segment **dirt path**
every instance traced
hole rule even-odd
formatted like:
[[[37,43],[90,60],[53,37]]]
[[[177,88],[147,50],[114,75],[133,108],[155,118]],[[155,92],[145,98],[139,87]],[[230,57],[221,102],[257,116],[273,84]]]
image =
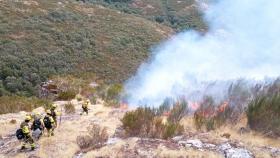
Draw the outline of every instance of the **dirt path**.
[[[89,115],[80,115],[81,110],[81,106],[77,101],[73,101],[76,108],[76,113],[71,115],[62,114],[61,124],[55,131],[55,136],[49,137],[44,136],[36,143],[38,148],[34,151],[23,152],[19,152],[20,143],[13,134],[19,126],[20,121],[24,117],[25,113],[15,114],[9,114],[1,116],[0,119],[2,121],[0,124],[0,128],[5,130],[0,133],[3,137],[0,143],[0,157],[11,157],[15,158],[36,157],[52,158],[59,157],[70,157],[74,155],[79,149],[76,143],[76,137],[87,133],[87,127],[92,123],[96,123],[102,126],[107,128],[109,135],[113,135],[116,127],[120,125],[119,119],[124,112],[117,109],[107,108],[100,104],[96,105],[91,105],[90,108]],[[60,107],[62,107],[66,102],[55,102],[59,105],[57,110],[64,109]],[[16,124],[9,123],[11,119],[17,120]],[[44,111],[40,107],[37,111]]]

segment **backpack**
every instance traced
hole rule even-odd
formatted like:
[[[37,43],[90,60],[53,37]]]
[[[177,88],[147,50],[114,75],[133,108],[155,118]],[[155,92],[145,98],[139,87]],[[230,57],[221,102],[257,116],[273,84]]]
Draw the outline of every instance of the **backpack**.
[[[21,128],[16,131],[16,136],[18,140],[20,140],[24,138],[24,134]]]
[[[47,116],[45,116],[43,120],[45,127],[48,129],[52,128],[52,124],[49,117]]]
[[[41,124],[41,120],[39,119],[35,119],[32,126],[34,131],[38,129],[43,130],[40,128],[42,128]]]

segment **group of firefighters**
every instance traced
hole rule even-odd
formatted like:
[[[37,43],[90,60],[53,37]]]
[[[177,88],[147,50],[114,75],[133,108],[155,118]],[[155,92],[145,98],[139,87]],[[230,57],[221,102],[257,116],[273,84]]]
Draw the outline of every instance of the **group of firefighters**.
[[[58,124],[57,125],[57,120],[58,116],[61,116],[61,112],[56,111],[57,106],[56,104],[52,104],[50,109],[46,110],[46,112],[45,116],[42,116],[41,113],[27,114],[25,117],[24,121],[20,124],[20,128],[16,131],[16,135],[18,139],[22,140],[22,144],[21,149],[22,150],[26,149],[27,144],[30,144],[31,150],[35,150],[35,143],[34,139],[38,139],[43,135],[44,131],[48,131],[47,132],[48,137],[53,136],[54,136],[54,131]],[[88,114],[88,106],[90,105],[90,101],[88,99],[83,101],[82,106],[83,111],[82,111],[81,115],[84,113]]]

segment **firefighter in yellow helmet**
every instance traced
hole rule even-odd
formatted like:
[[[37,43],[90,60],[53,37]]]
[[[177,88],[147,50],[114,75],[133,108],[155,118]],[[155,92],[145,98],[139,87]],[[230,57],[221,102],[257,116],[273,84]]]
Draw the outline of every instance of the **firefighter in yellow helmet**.
[[[43,117],[42,117],[41,113],[37,112],[35,114],[34,112],[33,118],[33,122],[31,128],[33,130],[32,135],[32,137],[38,140],[43,133],[44,129]]]
[[[47,114],[44,118],[43,120],[45,128],[47,129],[48,135],[49,136],[53,136],[54,134],[55,122],[52,116],[52,114],[50,110],[47,110],[46,113]]]
[[[51,110],[51,115],[55,123],[55,127],[57,127],[58,123],[57,125],[57,117],[62,114],[56,110],[57,106],[56,104],[52,104],[51,107],[50,112]]]
[[[24,135],[23,139],[23,143],[21,149],[22,150],[26,149],[26,145],[29,144],[30,144],[31,148],[31,150],[34,150],[35,148],[35,144],[30,132],[30,128],[29,123],[31,120],[32,119],[30,115],[26,115],[25,120],[21,123],[20,127],[22,130],[23,135]]]
[[[82,102],[82,106],[83,112],[82,110],[81,115],[85,112],[88,116],[88,111],[89,109],[88,108],[90,104],[90,100],[88,99],[86,100],[84,100],[83,104]]]

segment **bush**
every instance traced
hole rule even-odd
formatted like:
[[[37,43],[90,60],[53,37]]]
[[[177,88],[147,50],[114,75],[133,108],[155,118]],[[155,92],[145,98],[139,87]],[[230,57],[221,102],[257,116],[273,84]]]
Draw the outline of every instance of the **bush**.
[[[66,114],[74,114],[75,112],[75,107],[70,101],[69,103],[64,105],[64,109]]]
[[[72,90],[68,90],[66,91],[60,92],[58,95],[57,99],[60,100],[71,100],[75,98],[76,94],[76,92]]]
[[[121,121],[126,132],[130,136],[135,136],[148,137],[151,130],[152,129],[153,121],[156,115],[155,116],[155,111],[150,108],[146,107],[145,108],[139,107],[141,108],[138,108],[134,111],[127,112]]]
[[[120,107],[120,104],[118,100],[108,100],[110,101],[106,101],[104,104],[105,106],[117,108]]]
[[[140,107],[138,108],[134,111],[127,112],[121,121],[124,128],[127,134],[130,136],[148,137],[153,138],[160,138],[167,139],[179,134],[180,134],[184,131],[183,126],[178,123],[181,119],[184,112],[183,112],[179,110],[186,109],[174,106],[174,108],[170,111],[177,111],[172,113],[171,117],[166,118],[163,116],[158,114],[159,109],[154,109],[146,107]],[[175,115],[177,114],[181,115],[179,116]],[[168,121],[164,121],[164,119],[166,120]]]
[[[248,107],[247,112],[248,124],[250,128],[261,132],[274,132],[272,133],[280,137],[280,93],[275,93],[277,94],[269,95],[259,96],[252,100]]]
[[[169,114],[168,120],[173,123],[177,123],[178,122],[187,114],[188,110],[188,106],[186,101],[182,100],[183,101],[177,101],[174,105],[171,111],[170,112],[170,116]]]
[[[122,92],[123,88],[124,87],[120,84],[115,84],[113,85],[112,85],[108,88],[106,96],[106,101],[113,100],[119,100],[120,98],[120,93]]]
[[[202,130],[200,129],[205,129],[208,131],[213,130],[223,125],[228,121],[229,121],[231,117],[230,117],[233,112],[233,109],[229,106],[228,102],[226,102],[219,104],[215,104],[215,103],[212,97],[208,96],[206,96],[203,100],[201,105],[194,114],[194,123],[197,129]]]
[[[86,135],[77,136],[76,141],[81,150],[87,151],[102,147],[102,145],[103,147],[108,139],[108,134],[106,128],[102,128],[98,125],[97,124],[93,124],[88,127],[88,134]]]

